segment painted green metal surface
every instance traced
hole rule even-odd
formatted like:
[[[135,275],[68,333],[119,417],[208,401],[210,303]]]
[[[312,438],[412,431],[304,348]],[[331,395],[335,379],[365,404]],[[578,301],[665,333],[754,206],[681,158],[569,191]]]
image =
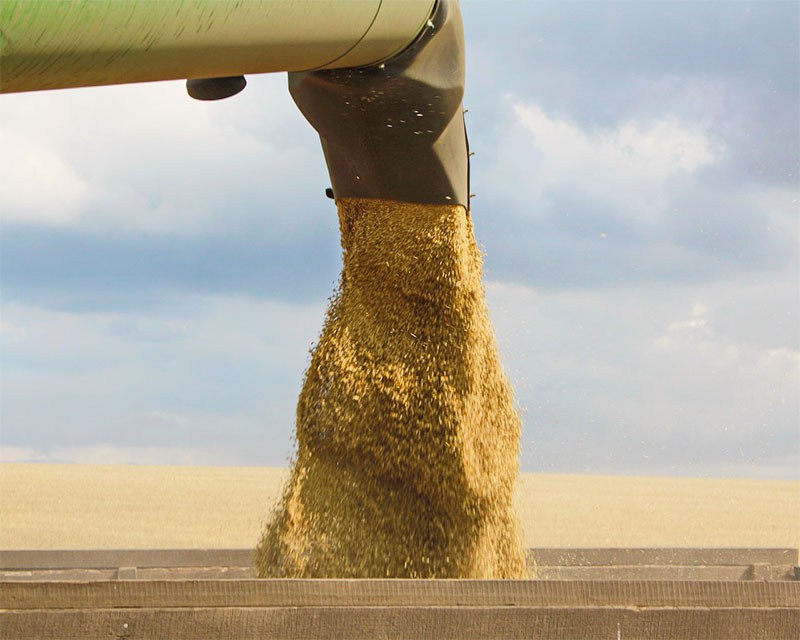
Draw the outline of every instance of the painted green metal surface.
[[[417,37],[431,14],[435,0],[0,0],[0,93],[186,78],[215,77],[267,72],[360,66],[378,63],[400,52]]]

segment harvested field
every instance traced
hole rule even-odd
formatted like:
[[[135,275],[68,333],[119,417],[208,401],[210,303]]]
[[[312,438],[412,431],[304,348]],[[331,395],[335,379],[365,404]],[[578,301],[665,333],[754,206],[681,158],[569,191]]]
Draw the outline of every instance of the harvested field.
[[[268,511],[267,504],[278,499],[289,470],[272,468],[194,467],[45,464],[0,464],[0,549],[175,548],[238,548],[255,546]],[[800,547],[800,482],[774,480],[665,478],[522,474],[517,485],[516,504],[525,532],[525,547]]]

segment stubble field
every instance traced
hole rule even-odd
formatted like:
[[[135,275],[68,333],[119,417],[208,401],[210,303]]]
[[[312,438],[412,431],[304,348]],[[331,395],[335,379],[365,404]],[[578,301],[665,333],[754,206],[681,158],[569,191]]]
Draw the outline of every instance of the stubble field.
[[[0,549],[179,548],[239,548],[256,546],[263,522],[280,493],[288,472],[284,468],[261,468],[33,464],[0,464]],[[527,547],[800,547],[800,482],[781,480],[713,479],[520,474],[515,499]]]

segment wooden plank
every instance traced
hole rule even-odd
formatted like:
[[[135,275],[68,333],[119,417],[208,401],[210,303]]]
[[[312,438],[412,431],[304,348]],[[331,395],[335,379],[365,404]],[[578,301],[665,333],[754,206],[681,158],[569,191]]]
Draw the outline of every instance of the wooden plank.
[[[800,576],[794,566],[761,566],[757,574],[752,567],[671,567],[667,566],[651,567],[644,566],[628,567],[537,567],[531,574],[533,578],[541,580],[752,580],[784,581],[789,580],[800,580]],[[186,567],[182,568],[161,568],[137,569],[135,578],[121,576],[118,570],[110,569],[99,570],[79,569],[13,571],[0,571],[0,581],[77,581],[126,579],[149,580],[239,580],[257,578],[254,568],[238,567]]]
[[[92,550],[9,550],[0,551],[0,569],[11,570],[55,569],[103,569],[125,567],[137,567],[141,568],[156,567],[164,568],[179,567],[248,567],[253,565],[253,549],[97,549],[96,549]]]
[[[124,567],[152,568],[195,567],[252,567],[253,549],[100,549],[94,550],[0,550],[0,569],[10,570],[57,569],[100,569]],[[742,565],[764,564],[797,566],[800,562],[797,549],[744,548],[714,549],[675,548],[671,549],[650,548],[628,549],[600,548],[593,549],[552,548],[548,549],[527,549],[529,563],[548,566],[669,565]]]
[[[755,572],[753,566],[687,567],[674,566],[592,567],[536,567],[531,573],[531,577],[540,580],[759,580],[780,581],[800,579],[795,575],[795,568],[791,566],[760,565]],[[77,581],[126,579],[149,580],[239,580],[256,578],[255,569],[247,567],[178,567],[174,568],[138,568],[134,576],[122,574],[116,569],[75,569],[0,571],[0,581]]]
[[[536,565],[553,566],[666,565],[698,566],[703,565],[751,565],[755,564],[798,565],[798,549],[786,548],[781,549],[769,548],[598,548],[594,549],[546,548],[546,549],[528,549],[528,561]]]
[[[544,580],[718,580],[768,580],[772,581],[795,580],[794,569],[791,565],[776,566],[772,565],[728,566],[672,566],[668,565],[656,566],[639,565],[635,566],[621,566],[535,567],[530,570],[533,578]]]
[[[36,582],[59,581],[96,581],[111,580],[116,579],[117,569],[59,569],[57,570],[26,570],[0,571],[0,581],[31,581]]]
[[[139,569],[139,579],[146,580],[196,580],[200,579],[209,580],[241,580],[258,578],[254,567],[198,567],[196,568],[161,568]]]
[[[638,565],[636,566],[605,566],[545,567],[537,566],[532,571],[533,577],[540,580],[693,580],[736,581],[750,579],[750,566],[674,566],[666,565],[658,566]]]
[[[0,581],[78,581],[126,579],[149,580],[230,580],[253,579],[257,577],[254,567],[179,567],[177,568],[153,568],[137,569],[135,578],[124,577],[117,569],[75,569],[0,571]]]
[[[0,637],[38,640],[95,637],[123,637],[130,640],[142,638],[175,640],[205,638],[245,639],[390,637],[400,639],[457,638],[461,640],[543,638],[554,640],[566,638],[673,640],[688,638],[700,640],[795,640],[800,623],[800,609],[634,609],[626,608],[438,607],[316,607],[312,608],[251,608],[53,610],[10,611],[1,614]]]
[[[647,607],[800,607],[800,582],[607,581],[458,580],[306,580],[67,582],[0,582],[0,609],[59,609],[161,607],[260,607],[371,606],[560,606],[583,607],[622,606]]]

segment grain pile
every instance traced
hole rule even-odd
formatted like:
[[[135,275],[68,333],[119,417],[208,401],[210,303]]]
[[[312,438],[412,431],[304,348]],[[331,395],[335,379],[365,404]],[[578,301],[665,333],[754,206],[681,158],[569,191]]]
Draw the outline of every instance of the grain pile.
[[[471,220],[463,207],[421,205],[347,198],[338,202],[343,251],[343,269],[339,289],[331,300],[326,321],[306,375],[297,410],[297,452],[291,478],[256,550],[256,564],[261,577],[296,577],[519,578],[525,575],[524,553],[511,502],[518,465],[520,421],[513,405],[513,394],[500,363],[481,282],[482,258],[473,236]]]

